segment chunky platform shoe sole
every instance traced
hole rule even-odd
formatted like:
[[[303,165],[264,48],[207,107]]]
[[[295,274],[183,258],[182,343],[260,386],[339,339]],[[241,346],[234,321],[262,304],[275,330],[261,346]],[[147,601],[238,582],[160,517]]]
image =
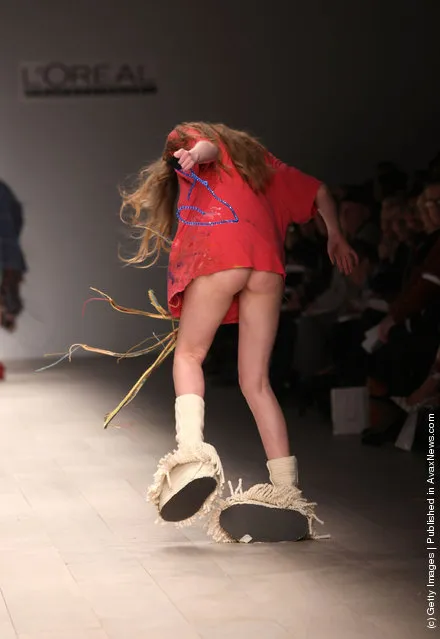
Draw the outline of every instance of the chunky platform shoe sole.
[[[200,477],[191,481],[166,502],[160,510],[160,514],[163,520],[169,522],[179,522],[191,518],[199,512],[205,502],[217,488],[217,483],[216,479],[209,477]]]
[[[285,509],[274,508],[262,505],[244,503],[232,505],[221,512],[220,517],[220,527],[238,542],[253,543],[272,543],[300,541],[308,535],[308,521],[306,517],[297,511]]]

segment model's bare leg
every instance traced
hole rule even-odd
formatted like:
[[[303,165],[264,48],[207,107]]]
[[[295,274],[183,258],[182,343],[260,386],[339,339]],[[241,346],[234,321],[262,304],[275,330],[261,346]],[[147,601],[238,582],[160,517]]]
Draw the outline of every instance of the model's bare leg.
[[[252,273],[249,269],[233,269],[198,278],[191,283],[185,292],[175,352],[173,373],[176,396],[192,393],[203,397],[205,388],[202,366],[216,333],[232,302],[235,295],[243,289]]]
[[[253,486],[249,491],[235,495],[225,503],[220,513],[214,513],[210,528],[214,539],[242,541],[294,541],[304,538],[314,517],[313,506],[303,499],[297,485],[297,469],[295,457],[290,455],[287,427],[283,414],[269,383],[269,364],[278,324],[283,287],[282,277],[271,273],[253,272],[240,296],[239,375],[241,388],[255,419],[268,460],[268,467],[271,483]]]
[[[261,438],[268,459],[288,457],[290,453],[287,428],[283,413],[270,385],[269,378],[270,359],[277,331],[284,284],[281,276],[273,273],[253,272],[246,286],[240,295],[239,347],[238,360],[240,387],[255,419]]]
[[[176,396],[175,410],[177,450],[162,459],[155,477],[155,482],[149,491],[150,500],[155,503],[163,520],[178,522],[189,520],[197,514],[207,511],[224,481],[222,466],[214,447],[204,442],[204,380],[202,365],[214,338],[216,332],[227,312],[235,295],[245,286],[251,272],[247,269],[234,269],[199,278],[193,281],[185,293],[175,352],[173,373]]]

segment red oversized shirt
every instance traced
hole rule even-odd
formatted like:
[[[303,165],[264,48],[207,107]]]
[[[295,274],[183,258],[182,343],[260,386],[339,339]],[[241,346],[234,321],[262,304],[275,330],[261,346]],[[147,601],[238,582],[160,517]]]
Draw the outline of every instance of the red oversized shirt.
[[[168,271],[168,301],[170,313],[176,318],[180,318],[184,291],[191,281],[197,277],[233,268],[251,268],[255,270],[273,272],[285,276],[284,245],[287,228],[291,223],[306,223],[316,213],[315,198],[321,182],[314,178],[284,164],[268,153],[268,161],[274,169],[274,174],[264,193],[255,193],[239,174],[225,148],[219,141],[218,145],[221,159],[228,171],[219,171],[214,164],[196,165],[192,171],[203,183],[177,171],[180,190],[177,207],[179,219],[177,232],[171,248]],[[239,318],[238,299],[234,299],[222,323],[237,323]],[[201,139],[195,132],[185,147],[189,150]]]

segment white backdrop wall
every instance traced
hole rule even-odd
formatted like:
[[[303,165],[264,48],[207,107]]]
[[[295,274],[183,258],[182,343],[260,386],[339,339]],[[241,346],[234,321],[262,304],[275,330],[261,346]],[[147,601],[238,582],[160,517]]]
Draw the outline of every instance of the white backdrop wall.
[[[1,4],[0,46],[0,178],[9,184],[23,203],[26,219],[23,244],[30,268],[23,291],[26,307],[16,334],[0,333],[0,358],[35,358],[80,341],[121,350],[163,326],[114,314],[101,303],[89,307],[83,319],[81,311],[90,286],[97,286],[125,305],[146,306],[146,290],[152,286],[165,301],[165,268],[142,271],[122,268],[117,258],[118,243],[124,238],[118,215],[118,184],[160,153],[165,135],[177,122],[188,119],[220,120],[255,132],[281,158],[328,181],[348,181],[368,178],[377,159],[399,160],[407,169],[420,167],[438,150],[440,99],[438,85],[440,55],[438,51],[439,3],[435,0],[374,0],[358,3],[340,0],[272,0],[180,1],[126,0],[119,2],[108,0],[3,0]],[[20,95],[18,70],[21,62],[143,62],[155,68],[159,93],[145,96],[64,98],[24,100]]]

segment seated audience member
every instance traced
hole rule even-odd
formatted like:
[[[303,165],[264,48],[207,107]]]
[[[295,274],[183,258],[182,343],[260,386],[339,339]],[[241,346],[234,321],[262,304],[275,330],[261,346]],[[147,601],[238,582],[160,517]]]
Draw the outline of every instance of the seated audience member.
[[[408,404],[421,403],[421,397],[426,398],[426,393],[431,394],[431,380],[426,381],[438,348],[439,338],[439,333],[418,331],[409,332],[402,326],[396,328],[387,344],[368,358],[368,386],[370,397],[370,426],[363,434],[363,442],[367,444],[378,444],[395,439],[405,419],[405,412],[392,398],[408,398]],[[437,307],[436,322],[440,325],[440,314]]]
[[[404,219],[415,246],[424,238],[426,231],[424,227],[418,204],[418,201],[423,192],[423,187],[419,187],[416,185],[412,190],[407,199],[407,205],[404,210]]]
[[[425,213],[430,221],[432,230],[430,234],[430,241],[423,249],[423,255],[419,256],[418,262],[414,267],[409,279],[408,285],[405,289],[393,302],[389,314],[380,324],[380,339],[386,343],[390,329],[395,325],[401,323],[424,310],[429,303],[440,298],[440,181],[427,185],[423,195],[423,202]]]
[[[389,302],[401,291],[406,273],[410,265],[413,251],[415,238],[407,223],[408,202],[402,197],[386,198],[382,203],[381,216],[381,240],[378,248],[379,262],[376,274],[372,283],[372,287],[375,293]]]
[[[417,199],[416,205],[420,218],[423,229],[425,234],[430,236],[432,234],[437,230],[437,226],[430,217],[428,209],[425,205],[425,196],[423,191]]]
[[[362,240],[371,244],[376,247],[380,238],[380,230],[373,219],[371,206],[364,197],[361,189],[352,189],[346,193],[340,204],[339,211],[341,227],[346,238],[351,242],[358,240]]]
[[[411,278],[411,275],[418,266],[422,264],[436,242],[440,234],[440,230],[429,214],[428,210],[425,205],[425,199],[423,191],[418,194],[413,203],[413,215],[418,218],[422,231],[413,235],[413,240],[411,244],[412,249],[410,262],[404,277],[404,285],[406,286]]]
[[[299,226],[290,227],[287,234],[285,250],[287,264],[301,265],[308,269],[314,270],[320,267],[323,250],[326,251],[326,235],[322,236],[319,232],[316,224],[316,220],[312,219],[306,224]]]
[[[309,393],[329,392],[332,387],[350,386],[363,386],[366,381],[366,363],[367,355],[362,346],[365,331],[377,324],[378,317],[384,316],[370,308],[370,301],[369,280],[377,262],[377,252],[369,243],[358,240],[352,244],[359,258],[359,264],[346,279],[345,295],[327,335],[327,340],[329,348],[328,359],[329,365],[325,368],[315,372],[308,385]]]
[[[399,422],[402,418],[402,414],[397,414],[398,409],[389,398],[394,397],[406,397],[416,391],[426,378],[437,348],[440,334],[440,182],[435,182],[427,185],[424,192],[424,208],[435,230],[428,236],[429,245],[424,247],[418,261],[414,266],[407,286],[391,305],[389,314],[379,325],[379,337],[385,345],[369,358],[369,383],[371,399],[371,427],[364,437],[365,443],[376,443],[389,435],[395,437],[394,428],[400,428]]]
[[[370,313],[370,278],[376,267],[378,260],[377,252],[368,242],[356,241],[352,245],[359,258],[359,262],[357,266],[348,277],[347,295],[345,307],[341,307],[332,335],[332,346],[333,372],[337,377],[337,384],[360,385],[365,384],[366,359],[367,355],[362,347],[365,331],[372,327],[377,321],[377,312]]]
[[[299,241],[289,256],[295,264],[303,266],[304,270],[300,285],[293,284],[295,290],[289,290],[287,297],[287,310],[298,312],[310,304],[329,287],[332,274],[332,266],[327,254],[327,234],[325,226],[320,224],[321,217],[317,216],[310,223],[303,228],[302,232],[308,234]],[[285,283],[289,286],[291,282],[289,272]]]
[[[307,224],[295,228],[293,232],[288,233],[286,245],[287,269],[285,297],[271,361],[271,380],[274,389],[280,400],[292,385],[295,376],[292,369],[292,365],[296,332],[296,319],[302,309],[309,304],[328,288],[332,271],[332,266],[327,253],[327,235],[326,228],[319,223],[320,215]],[[299,272],[294,267],[301,267],[303,271]]]
[[[414,268],[422,262],[429,252],[436,240],[436,236],[437,226],[432,222],[424,203],[423,188],[416,187],[413,191],[408,200],[408,205],[405,210],[405,220],[409,233],[410,258],[403,279],[403,286],[407,285]]]
[[[369,242],[358,240],[352,243],[353,248],[359,251],[359,264],[348,277],[341,274],[337,269],[333,268],[329,287],[309,304],[305,304],[301,315],[297,321],[297,333],[294,351],[294,368],[299,378],[307,386],[322,369],[327,369],[332,363],[334,325],[340,319],[347,321],[357,319],[362,313],[365,303],[366,284],[371,270],[376,260],[374,249]]]
[[[379,445],[388,441],[394,441],[398,435],[409,411],[418,410],[425,406],[438,406],[440,402],[440,349],[438,349],[439,336],[427,335],[414,335],[401,331],[399,337],[400,343],[392,339],[383,350],[378,351],[373,376],[367,381],[370,392],[370,427],[363,432],[362,442],[370,445]],[[440,312],[437,319],[440,323]]]
[[[411,408],[417,408],[426,404],[437,405],[440,403],[440,347],[436,353],[435,359],[427,377],[420,386],[411,393],[406,399],[407,406]]]

